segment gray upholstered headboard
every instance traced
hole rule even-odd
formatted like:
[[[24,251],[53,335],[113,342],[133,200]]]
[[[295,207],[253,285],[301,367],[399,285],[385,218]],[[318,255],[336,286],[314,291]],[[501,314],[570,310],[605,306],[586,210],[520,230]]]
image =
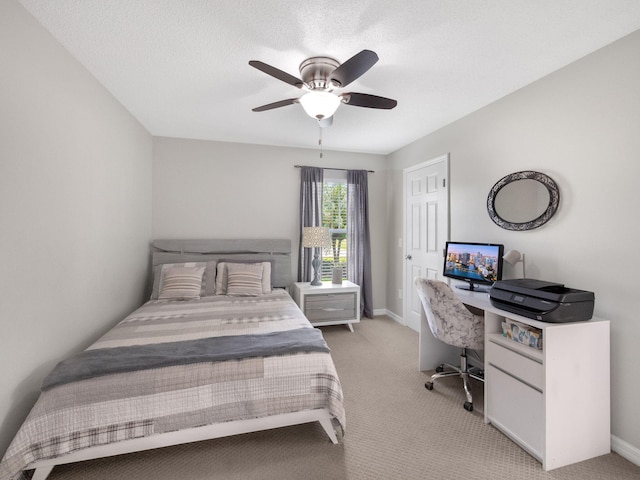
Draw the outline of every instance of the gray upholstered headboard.
[[[160,264],[228,259],[265,261],[269,260],[273,262],[272,281],[272,286],[285,288],[290,286],[292,282],[291,261],[291,239],[188,239],[176,240],[172,239],[152,241],[152,268]]]

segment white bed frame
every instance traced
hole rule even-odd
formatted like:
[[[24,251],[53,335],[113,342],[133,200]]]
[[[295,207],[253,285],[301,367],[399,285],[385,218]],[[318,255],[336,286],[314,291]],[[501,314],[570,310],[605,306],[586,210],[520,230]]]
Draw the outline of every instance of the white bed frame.
[[[62,456],[51,459],[33,462],[25,470],[36,469],[31,480],[45,480],[56,465],[60,465],[129,453],[223,437],[234,435],[314,422],[318,420],[334,445],[339,442],[334,429],[330,413],[327,409],[316,409],[275,415],[259,418],[227,422],[128,440],[106,445],[87,448]]]
[[[45,480],[56,465],[60,465],[165,447],[240,434],[314,422],[318,420],[333,444],[339,443],[328,409],[314,409],[250,419],[232,421],[121,441],[111,444],[87,448],[54,458],[32,462],[25,470],[36,469],[31,480]],[[230,258],[266,260],[273,260],[274,275],[273,287],[290,287],[292,279],[290,255],[292,242],[288,239],[274,239],[254,240],[238,239],[216,240],[155,240],[152,245],[152,267],[161,263],[189,261],[205,261],[211,259]]]

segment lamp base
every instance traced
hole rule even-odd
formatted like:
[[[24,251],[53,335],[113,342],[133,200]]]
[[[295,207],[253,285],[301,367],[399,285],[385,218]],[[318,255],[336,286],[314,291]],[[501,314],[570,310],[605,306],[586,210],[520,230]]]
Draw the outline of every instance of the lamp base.
[[[316,254],[315,253],[313,261],[312,259],[312,264],[314,271],[314,278],[312,282],[309,284],[312,286],[318,286],[322,285],[322,282],[320,278],[320,271],[321,261],[318,254]]]

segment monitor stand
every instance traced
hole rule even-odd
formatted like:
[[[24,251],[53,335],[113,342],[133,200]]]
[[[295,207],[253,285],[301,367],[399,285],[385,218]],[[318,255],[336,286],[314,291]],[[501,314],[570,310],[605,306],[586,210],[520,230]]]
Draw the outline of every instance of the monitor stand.
[[[474,292],[479,292],[488,293],[490,289],[490,287],[486,286],[481,286],[471,283],[469,284],[463,284],[455,285],[456,288],[464,290],[468,290]]]

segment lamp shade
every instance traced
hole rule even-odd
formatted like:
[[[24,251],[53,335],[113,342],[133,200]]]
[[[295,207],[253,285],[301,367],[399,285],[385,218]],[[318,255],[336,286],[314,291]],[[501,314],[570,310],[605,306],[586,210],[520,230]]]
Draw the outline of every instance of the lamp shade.
[[[319,120],[331,117],[335,113],[341,102],[339,97],[331,93],[323,91],[311,91],[302,96],[299,101],[307,114],[311,117]]]
[[[328,248],[332,246],[330,233],[328,227],[304,227],[303,234],[303,239],[302,241],[303,247],[310,248],[314,248],[319,247]]]
[[[525,255],[516,250],[508,250],[503,257],[504,261],[514,266],[517,263],[522,262],[523,278],[526,278],[525,263]]]
[[[518,262],[522,257],[521,253],[519,251],[515,250],[509,250],[503,257],[504,260],[510,264],[514,264]]]

